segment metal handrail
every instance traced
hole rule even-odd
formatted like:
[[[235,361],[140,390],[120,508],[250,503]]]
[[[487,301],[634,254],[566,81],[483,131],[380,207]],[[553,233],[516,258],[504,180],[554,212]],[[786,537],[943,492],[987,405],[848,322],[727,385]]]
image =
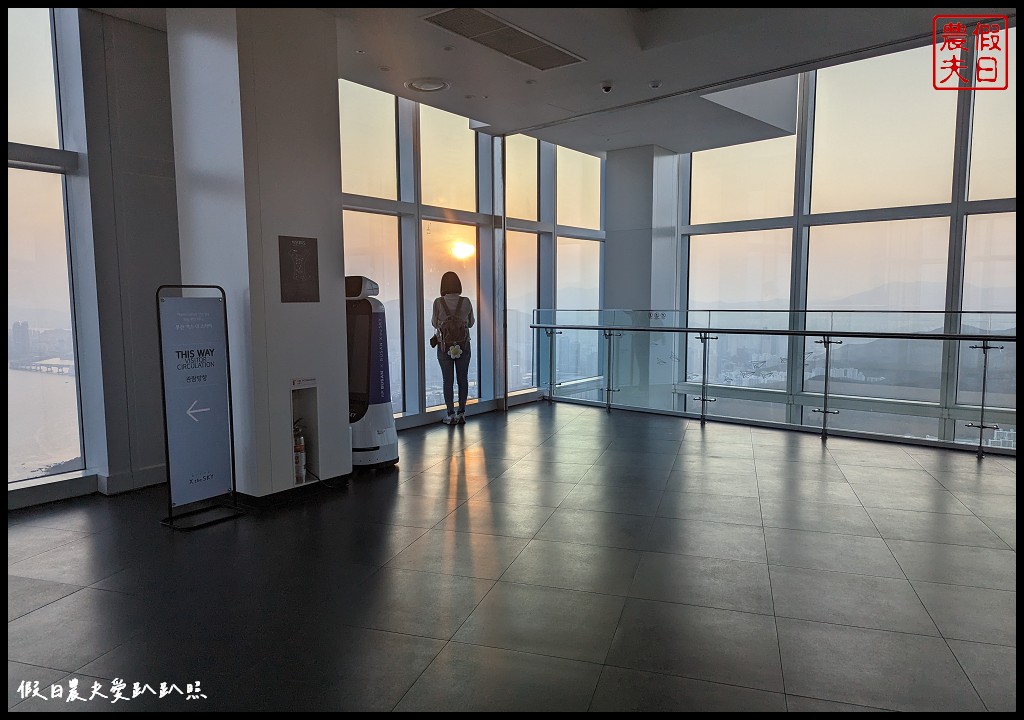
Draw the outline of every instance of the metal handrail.
[[[977,333],[939,333],[877,332],[834,330],[807,330],[742,328],[692,327],[665,326],[661,327],[612,325],[558,324],[534,323],[528,327],[536,329],[609,331],[665,332],[684,333],[712,333],[750,335],[768,335],[814,337],[875,338],[936,340],[968,340],[972,341],[997,340],[1016,342],[1017,336],[1013,335],[993,333],[989,334]]]

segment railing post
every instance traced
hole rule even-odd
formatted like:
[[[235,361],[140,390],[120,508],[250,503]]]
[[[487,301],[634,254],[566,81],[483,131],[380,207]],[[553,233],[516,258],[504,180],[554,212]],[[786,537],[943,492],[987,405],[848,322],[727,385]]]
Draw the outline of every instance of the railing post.
[[[549,364],[548,401],[553,403],[554,389],[556,385],[555,378],[555,370],[556,364],[555,351],[556,345],[555,336],[563,333],[552,328],[546,328],[545,332],[548,337],[549,347]]]
[[[823,407],[819,409],[815,408],[812,412],[818,412],[822,414],[822,426],[821,437],[823,442],[827,440],[827,418],[829,414],[838,414],[839,410],[829,410],[828,407],[830,376],[830,348],[832,344],[842,344],[841,340],[832,340],[827,334],[821,341],[815,341],[816,344],[823,344],[825,348],[825,371],[823,398]]]
[[[987,389],[987,376],[988,354],[989,350],[997,349],[1002,350],[1004,346],[994,346],[989,344],[987,340],[983,340],[982,345],[978,345],[968,346],[972,349],[981,349],[983,353],[983,365],[980,416],[978,423],[967,423],[966,427],[977,427],[979,430],[979,437],[977,453],[978,458],[980,459],[984,456],[983,443],[983,433],[985,429],[999,429],[999,425],[986,425],[984,421]]]
[[[706,332],[698,332],[698,338],[702,345],[702,370],[701,395],[693,398],[701,402],[700,422],[703,425],[706,419],[706,404],[709,402],[714,402],[717,400],[708,398],[707,393],[708,365],[709,365],[708,348],[707,342],[710,340],[718,340],[717,336],[711,336]]]
[[[611,412],[611,393],[619,391],[613,388],[613,337],[621,336],[621,333],[616,333],[609,330],[603,330],[604,337],[606,338],[607,344],[606,379],[605,397],[606,411]]]

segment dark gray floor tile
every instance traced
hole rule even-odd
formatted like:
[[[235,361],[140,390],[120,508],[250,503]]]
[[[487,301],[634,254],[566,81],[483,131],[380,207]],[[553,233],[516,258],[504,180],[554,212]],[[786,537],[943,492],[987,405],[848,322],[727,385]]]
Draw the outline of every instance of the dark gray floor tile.
[[[942,472],[933,470],[931,474],[944,488],[953,492],[959,492],[1004,495],[1017,495],[1017,482],[1015,474],[1002,475]]]
[[[631,549],[643,549],[654,518],[651,517],[565,508],[558,508],[554,512],[536,535],[536,539],[561,542],[567,542]]]
[[[837,446],[836,438],[830,438],[828,443],[830,455],[839,466],[859,466],[894,469],[922,470],[920,464],[900,448],[894,448],[885,443],[868,443],[871,447]]]
[[[122,543],[109,530],[101,533],[61,545],[45,552],[9,565],[8,574],[83,586],[91,584],[130,565],[134,560],[139,548]]]
[[[903,579],[903,573],[882,538],[877,538],[774,528],[765,528],[765,539],[767,544],[769,564]]]
[[[544,586],[615,595],[627,595],[641,556],[640,551],[583,544],[531,540],[500,579],[509,582]]]
[[[935,490],[893,487],[874,484],[856,484],[851,486],[864,507],[871,507],[939,513],[969,515],[970,511],[951,493],[945,490]]]
[[[561,503],[559,507],[638,515],[653,516],[658,510],[663,494],[660,490],[647,490],[625,486],[588,484],[579,483],[569,492]]]
[[[587,709],[600,675],[601,665],[493,648],[449,642],[396,707],[395,711],[433,712],[458,710],[468,712],[581,712]]]
[[[854,506],[861,506],[861,501],[847,482],[822,482],[774,476],[764,476],[759,473],[758,478],[759,497],[764,500],[786,503],[815,503]]]
[[[664,490],[672,492],[714,494],[756,498],[758,494],[757,481],[755,476],[743,477],[735,477],[728,475],[715,475],[672,471]]]
[[[878,508],[868,508],[867,512],[884,538],[964,545],[1005,549],[1007,545],[979,519],[971,515],[958,515]]]
[[[922,469],[904,469],[884,468],[860,465],[840,465],[840,470],[847,481],[852,484],[876,485],[883,487],[905,489],[942,490],[946,489],[926,471]]]
[[[673,473],[724,475],[735,477],[755,477],[756,473],[754,460],[746,457],[721,457],[687,455],[678,455],[675,463],[671,469]]]
[[[434,530],[430,530],[389,561],[387,567],[440,573],[498,580],[529,542],[524,538]]]
[[[540,445],[516,460],[526,463],[553,463],[590,466],[603,450],[595,448],[561,445]]]
[[[609,450],[603,452],[593,463],[598,466],[615,467],[642,468],[657,470],[671,470],[676,461],[676,454],[649,453],[625,450]]]
[[[478,457],[466,457],[458,455],[443,460],[423,470],[423,474],[441,474],[451,476],[465,475],[470,476],[476,476],[497,477],[518,461],[506,458]]]
[[[485,476],[461,476],[451,477],[444,475],[428,475],[418,474],[406,480],[399,485],[396,492],[402,495],[416,495],[441,498],[454,498],[465,500],[477,493],[482,488],[487,485],[490,479]]]
[[[956,490],[952,494],[971,511],[977,515],[1005,519],[1016,520],[1016,495],[1002,495],[975,493]]]
[[[123,594],[85,588],[8,623],[8,660],[72,672],[125,641],[138,631],[143,608],[139,599]]]
[[[68,675],[67,671],[58,670],[8,661],[8,710],[30,697],[36,690],[47,699],[51,697],[50,686]]]
[[[606,451],[611,453],[620,452],[654,454],[667,454],[674,455],[678,453],[681,444],[680,440],[661,440],[641,438],[616,438],[607,446]]]
[[[126,503],[118,504],[118,507],[113,506],[105,496],[96,493],[91,495],[53,502],[38,506],[17,510],[9,513],[9,519],[17,519],[19,523],[24,523],[56,529],[86,533],[100,532],[109,529],[119,521],[119,511]],[[163,509],[166,509],[166,491],[163,496]]]
[[[515,444],[485,440],[480,443],[466,447],[461,451],[461,455],[467,458],[482,459],[497,458],[519,460],[535,450],[540,445],[534,444]]]
[[[1009,472],[1004,465],[1000,464],[999,458],[988,457],[978,458],[975,452],[959,451],[922,447],[909,447],[905,449],[923,468],[932,471],[965,474],[988,475],[999,475],[1006,476]]]
[[[590,708],[592,712],[786,712],[785,695],[686,678],[606,666],[599,682]]]
[[[995,589],[1016,591],[1016,551],[897,540],[891,540],[887,543],[909,579]]]
[[[993,518],[980,515],[980,519],[1002,539],[1011,549],[1016,550],[1016,519]]]
[[[786,682],[786,689],[789,693],[853,704],[907,711],[976,711],[985,708],[942,638],[777,618],[778,636]]]
[[[844,483],[848,481],[841,470],[831,459],[816,461],[779,460],[771,459],[755,458],[755,469],[759,480],[766,479],[772,480],[777,479],[794,480],[810,482],[819,482]]]
[[[1016,647],[1016,592],[915,581],[913,584],[922,601],[944,637],[961,640],[1012,646]]]
[[[644,552],[628,595],[637,598],[696,605],[764,614],[773,614],[772,593],[767,566],[763,564],[696,556]]]
[[[575,487],[575,483],[548,482],[517,476],[509,477],[502,476],[493,480],[473,495],[472,499],[477,502],[506,503],[520,505],[532,505],[553,508],[558,507]]]
[[[680,445],[677,454],[685,456],[700,457],[736,458],[751,460],[754,456],[753,449],[749,442],[712,442],[697,440],[688,440],[685,435],[683,441]]]
[[[664,490],[670,473],[666,470],[657,470],[649,468],[636,468],[616,466],[595,466],[594,466],[578,480],[580,485],[599,485],[620,486],[639,490],[660,491]]]
[[[392,494],[388,497],[383,497],[365,502],[357,501],[350,504],[344,516],[351,520],[373,523],[421,528],[431,527],[447,516],[462,503],[465,499],[450,497],[438,497],[419,495]]]
[[[787,695],[786,698],[789,712],[881,712],[881,709],[823,700],[792,695]]]
[[[587,449],[589,457],[595,458],[605,449],[609,446],[614,438],[613,435],[576,434],[561,432],[544,440],[539,447],[570,450]]]
[[[835,505],[823,503],[771,500],[762,497],[760,504],[764,527],[770,527],[878,537],[879,533],[865,509],[858,505]]]
[[[516,537],[533,538],[555,510],[549,507],[517,505],[470,500],[459,507],[443,521],[436,525],[434,529]]]
[[[47,551],[85,537],[87,533],[52,528],[23,522],[8,527],[8,565],[39,555]]]
[[[657,512],[657,516],[684,519],[691,519],[758,526],[762,524],[760,506],[757,498],[710,494],[665,492]]]
[[[512,583],[501,581],[494,586],[453,637],[454,641],[582,661],[603,663],[625,601],[623,597]]]
[[[925,635],[939,635],[937,630],[910,583],[904,579],[868,576],[799,568],[771,566],[771,590],[774,601],[774,611],[777,616]]]
[[[330,690],[325,701],[313,709],[324,710],[328,708],[370,712],[389,711],[401,700],[446,644],[442,641],[413,635],[339,626],[324,629],[319,635],[294,635],[283,642],[277,651],[270,650],[261,657],[260,667],[239,678],[256,687],[265,677],[300,679],[312,685]]]
[[[998,712],[1016,712],[1016,649],[954,640],[950,640],[949,645],[989,711]]]
[[[521,478],[542,481],[565,483],[576,483],[591,468],[591,464],[559,462],[544,462],[525,460],[520,460],[506,470],[500,477],[505,478]]]
[[[491,580],[400,569],[382,568],[369,579],[339,610],[339,616],[349,625],[447,640],[451,638],[494,584]]]
[[[685,519],[655,518],[644,549],[656,552],[684,554],[761,563],[766,562],[763,528],[759,527]]]
[[[759,467],[764,462],[770,463],[793,462],[817,465],[827,465],[834,469],[836,464],[825,444],[818,442],[803,442],[805,443],[787,444],[783,443],[775,444],[753,444],[754,460]]]
[[[8,575],[8,620],[10,621],[77,591],[82,586],[73,585],[11,575]]]
[[[609,665],[778,692],[782,691],[783,685],[774,617],[711,608],[634,599],[629,599],[626,604],[607,659]]]

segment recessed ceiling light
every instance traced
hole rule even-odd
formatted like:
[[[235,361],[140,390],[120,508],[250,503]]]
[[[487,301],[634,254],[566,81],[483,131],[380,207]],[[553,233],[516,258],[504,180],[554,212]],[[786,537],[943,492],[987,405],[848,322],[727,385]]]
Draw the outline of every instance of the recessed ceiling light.
[[[436,92],[448,89],[451,85],[447,81],[437,78],[417,78],[406,82],[405,86],[410,89],[422,92]]]

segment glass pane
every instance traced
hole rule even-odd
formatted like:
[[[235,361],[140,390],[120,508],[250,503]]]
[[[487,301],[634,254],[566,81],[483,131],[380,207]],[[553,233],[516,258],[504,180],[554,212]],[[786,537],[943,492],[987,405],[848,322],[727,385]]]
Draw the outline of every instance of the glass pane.
[[[476,178],[476,133],[470,129],[468,119],[424,105],[420,105],[421,190],[422,204],[469,211],[477,211]]]
[[[511,135],[505,141],[506,187],[506,216],[535,221],[539,219],[538,210],[538,140],[524,135]]]
[[[968,199],[977,200],[1016,197],[1016,63],[1015,28],[1010,28],[1008,45],[1009,63],[1008,73],[1009,85],[1005,91],[972,92],[975,103],[972,130],[971,160]]]
[[[998,429],[986,429],[981,433],[982,445],[986,447],[1016,450],[1016,425],[1005,423],[992,423],[990,419],[986,418],[986,425],[994,424],[998,425]],[[979,439],[979,428],[968,426],[968,423],[978,421],[957,421],[955,429],[955,442],[977,446]]]
[[[424,338],[428,339],[432,333],[431,316],[434,299],[439,295],[441,278],[446,271],[453,271],[459,275],[463,291],[462,295],[472,302],[475,317],[479,317],[478,274],[477,261],[477,227],[425,220],[422,224],[423,250]],[[436,350],[426,346],[427,360],[425,364],[425,401],[428,409],[444,405],[442,372],[436,358]],[[478,370],[479,358],[478,327],[475,323],[470,330],[470,338],[472,357],[468,374],[469,398],[479,398]]]
[[[951,195],[956,99],[958,93],[935,91],[931,74],[931,45],[920,48],[818,70],[816,83],[811,210],[816,213],[949,202]]]
[[[715,397],[715,402],[708,404],[705,414],[708,416],[755,421],[786,422],[786,404],[782,402],[756,401],[733,398]],[[690,413],[701,413],[700,391],[698,387],[694,392],[687,396],[686,403],[686,408]],[[709,397],[714,397],[714,393],[709,393]]]
[[[811,227],[809,241],[807,310],[833,310],[922,311],[940,312],[944,309],[949,223],[948,218],[932,218]]]
[[[996,213],[998,214],[970,215],[967,220],[963,299],[962,306],[963,311],[1016,311],[1016,213]]]
[[[837,310],[879,311],[858,328],[866,332],[940,332],[944,304],[949,222],[948,218],[935,218],[814,227],[810,229],[808,268],[807,309],[812,311]],[[919,340],[840,338],[844,344],[832,346],[830,393],[850,395],[928,401],[937,401],[941,376],[942,342]],[[805,350],[804,389],[813,392],[824,391],[825,347],[808,340]],[[932,311],[919,316],[899,315],[897,311]]]
[[[934,440],[938,438],[939,422],[938,418],[868,411],[842,409],[836,414],[830,414],[828,420],[828,429],[873,433],[898,437]],[[821,428],[822,414],[805,407],[803,411],[803,425]]]
[[[342,172],[342,186],[343,192],[389,199],[397,199],[397,158],[395,96],[345,80],[339,80],[339,103],[341,134]]]
[[[600,308],[601,242],[562,237],[558,237],[556,249],[556,308],[570,310],[595,310]],[[556,378],[560,383],[599,376],[601,363],[599,355],[602,340],[598,331],[580,330],[566,330],[557,338],[556,355]]]
[[[506,237],[506,301],[507,309],[506,342],[508,359],[507,376],[507,387],[510,392],[536,387],[536,368],[534,331],[530,327],[533,312],[538,302],[538,238],[537,234],[509,231]]]
[[[1015,334],[1015,315],[1001,316],[984,315],[985,311],[1016,311],[1016,213],[968,216],[967,223],[963,304],[963,311],[977,311],[979,315],[963,315],[963,332],[992,330],[1000,334]],[[988,369],[985,402],[986,407],[1016,408],[1016,342],[993,341],[997,349],[988,351]],[[976,347],[980,342],[961,342],[957,402],[980,406],[985,353]]]
[[[792,231],[787,229],[701,235],[691,235],[689,245],[689,286],[688,309],[693,310],[787,310],[789,306],[789,293]]]
[[[61,175],[8,169],[9,300],[8,309],[9,342],[8,429],[9,481],[83,469],[79,407],[73,336],[62,179]]]
[[[345,269],[346,275],[363,275],[376,282],[381,290],[376,297],[385,307],[390,384],[393,413],[404,412],[403,375],[403,359],[399,251],[399,226],[397,217],[351,211],[343,211]]]
[[[556,158],[557,168],[557,221],[559,225],[596,229],[601,229],[601,159],[595,156],[558,146]]]
[[[795,165],[795,135],[692,153],[691,224],[791,216],[793,211]]]
[[[58,128],[57,106],[49,8],[8,8],[8,98],[9,142],[56,148],[60,147]]]

